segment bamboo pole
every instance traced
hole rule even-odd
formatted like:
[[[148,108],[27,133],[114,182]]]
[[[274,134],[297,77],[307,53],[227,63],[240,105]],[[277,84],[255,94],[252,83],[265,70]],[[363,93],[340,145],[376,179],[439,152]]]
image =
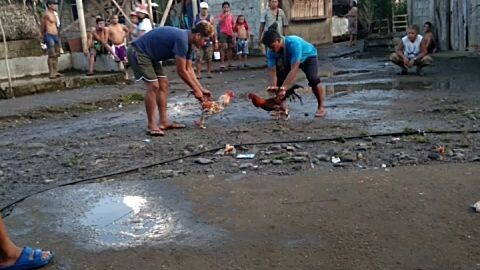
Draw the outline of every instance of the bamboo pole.
[[[160,26],[164,26],[168,16],[173,3],[173,0],[169,0],[169,2],[168,2],[165,10],[163,14],[162,19],[160,23]]]
[[[9,92],[7,92],[7,97],[10,97],[15,98],[13,90],[11,74],[8,59],[8,47],[6,39],[5,32],[3,26],[2,20],[0,18],[0,31],[1,29],[3,39],[5,55],[5,61],[7,72],[8,81],[9,85]]]
[[[129,16],[127,15],[116,1],[117,0],[112,0],[112,1],[114,4],[119,10],[128,22],[132,25],[133,25],[133,24],[129,18]]]
[[[147,0],[148,8],[149,15],[152,23],[152,24],[156,23],[154,22],[153,11],[152,6],[152,2],[151,0]]]
[[[80,33],[82,44],[83,51],[84,51],[88,50],[87,37],[86,27],[85,20],[83,5],[83,1],[81,0],[76,0],[77,11],[80,29]]]

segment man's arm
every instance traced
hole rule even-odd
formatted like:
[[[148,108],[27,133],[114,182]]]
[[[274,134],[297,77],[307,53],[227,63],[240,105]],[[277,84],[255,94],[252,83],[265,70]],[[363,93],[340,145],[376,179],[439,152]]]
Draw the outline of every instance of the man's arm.
[[[300,60],[292,65],[290,70],[281,87],[280,86],[279,97],[283,97],[285,94],[286,89],[291,86],[294,82],[298,72],[300,68]]]
[[[428,51],[427,40],[423,39],[420,45],[420,52],[415,58],[416,61],[420,60],[427,55],[428,55]]]
[[[196,78],[192,65],[192,61],[182,57],[176,56],[176,62],[177,72],[180,77],[193,91],[194,96],[201,102],[204,101],[204,91],[201,85]]]
[[[273,87],[277,87],[277,82],[276,67],[273,67],[268,69],[268,73],[270,77],[271,81],[270,85]]]

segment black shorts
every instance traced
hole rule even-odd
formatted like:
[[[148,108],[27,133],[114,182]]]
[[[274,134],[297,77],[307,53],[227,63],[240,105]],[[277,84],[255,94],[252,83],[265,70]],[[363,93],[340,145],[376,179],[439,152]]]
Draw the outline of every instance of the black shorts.
[[[315,57],[310,57],[306,59],[303,63],[300,64],[300,69],[304,72],[306,76],[308,81],[308,86],[313,87],[317,85],[321,82],[320,78],[318,74],[318,62],[317,57],[313,56]],[[286,68],[284,69],[278,67],[278,65],[276,70],[277,76],[277,86],[280,87],[283,83],[287,76],[290,71],[290,69]]]

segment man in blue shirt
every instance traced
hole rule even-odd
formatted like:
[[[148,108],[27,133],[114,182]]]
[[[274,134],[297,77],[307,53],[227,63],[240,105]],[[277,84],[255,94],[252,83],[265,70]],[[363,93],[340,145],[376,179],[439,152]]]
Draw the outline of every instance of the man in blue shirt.
[[[275,92],[279,98],[285,96],[285,90],[292,86],[294,82],[299,69],[303,70],[306,76],[310,86],[318,102],[317,112],[315,113],[315,117],[324,117],[326,114],[324,107],[325,92],[320,83],[321,81],[318,74],[318,68],[317,51],[315,47],[301,38],[293,35],[284,37],[280,36],[276,29],[275,22],[265,33],[262,39],[262,43],[268,48],[267,53],[267,60],[269,71],[271,78],[271,85],[266,89]]]
[[[137,81],[145,81],[147,88],[147,92],[145,96],[145,105],[147,114],[148,126],[148,134],[152,136],[164,136],[164,130],[178,128],[184,128],[185,126],[181,124],[168,122],[167,113],[168,80],[160,62],[175,58],[176,62],[177,72],[182,79],[193,91],[194,95],[201,103],[211,98],[211,93],[203,87],[196,78],[192,65],[192,45],[199,47],[203,47],[208,41],[214,30],[213,26],[208,23],[199,23],[191,30],[185,30],[172,27],[160,27],[145,34],[132,43],[128,50],[128,61],[133,71]],[[157,108],[159,112],[160,120],[158,125],[155,118]]]

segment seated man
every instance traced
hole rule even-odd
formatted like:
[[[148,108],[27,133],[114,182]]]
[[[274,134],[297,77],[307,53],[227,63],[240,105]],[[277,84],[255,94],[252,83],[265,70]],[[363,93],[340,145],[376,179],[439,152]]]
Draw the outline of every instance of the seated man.
[[[423,42],[423,37],[418,34],[418,26],[413,25],[407,29],[407,35],[403,37],[395,53],[391,53],[390,59],[393,63],[401,67],[401,75],[405,75],[408,73],[408,69],[414,66],[417,66],[417,75],[423,75],[422,68],[432,64],[433,60],[428,54],[427,47],[425,42]]]
[[[117,63],[121,61],[117,56],[110,45],[108,43],[109,38],[108,34],[109,34],[108,28],[105,27],[105,21],[100,16],[96,20],[96,26],[91,28],[91,32],[88,39],[88,45],[89,51],[83,52],[89,57],[88,62],[88,71],[87,75],[90,76],[94,74],[94,68],[97,55],[111,53]]]
[[[426,43],[427,49],[427,50],[429,54],[437,52],[436,43],[435,38],[432,32],[432,30],[433,26],[431,22],[427,21],[424,25],[424,42]]]

